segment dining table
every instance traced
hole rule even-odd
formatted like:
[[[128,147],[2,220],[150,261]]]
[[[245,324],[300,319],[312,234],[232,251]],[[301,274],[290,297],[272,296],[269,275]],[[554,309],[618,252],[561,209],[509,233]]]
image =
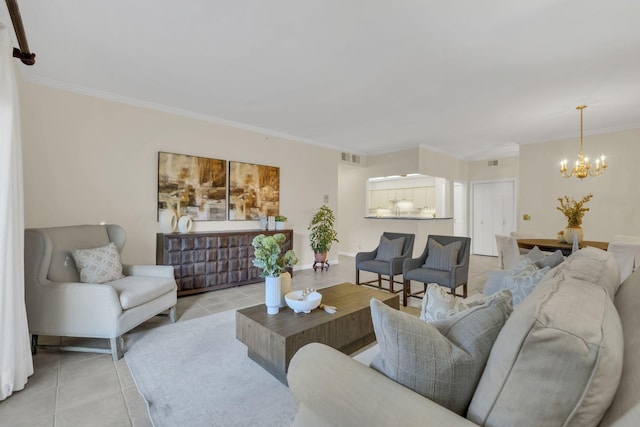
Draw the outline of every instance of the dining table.
[[[557,250],[561,250],[564,256],[569,256],[572,252],[573,245],[564,241],[560,241],[557,239],[524,238],[516,240],[519,248],[528,249],[533,249],[536,245],[540,250],[553,252]],[[601,249],[606,251],[608,248],[609,242],[594,241],[588,241],[584,240],[579,243],[579,249],[589,246]]]

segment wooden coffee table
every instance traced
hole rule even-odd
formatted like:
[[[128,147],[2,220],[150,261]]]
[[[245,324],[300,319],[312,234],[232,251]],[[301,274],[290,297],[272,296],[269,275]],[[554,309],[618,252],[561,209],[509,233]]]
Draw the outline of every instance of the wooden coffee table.
[[[318,290],[322,295],[322,304],[335,306],[338,311],[334,314],[330,314],[321,309],[315,309],[310,314],[295,313],[289,307],[281,308],[277,315],[268,315],[264,303],[236,311],[236,338],[248,347],[248,356],[259,364],[286,385],[286,375],[291,358],[303,346],[312,342],[324,343],[348,355],[376,340],[370,312],[370,299],[375,298],[394,308],[399,310],[399,295],[349,283],[344,283]]]

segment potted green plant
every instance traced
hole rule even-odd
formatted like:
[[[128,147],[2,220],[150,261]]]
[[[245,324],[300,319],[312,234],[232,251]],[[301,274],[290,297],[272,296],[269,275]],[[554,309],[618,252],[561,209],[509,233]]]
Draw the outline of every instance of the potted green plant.
[[[329,251],[333,242],[340,242],[337,238],[337,233],[334,228],[335,218],[333,211],[328,206],[324,205],[318,209],[312,218],[308,230],[310,230],[309,238],[311,247],[315,255],[316,262],[320,262],[325,263],[328,251]]]
[[[275,217],[275,229],[278,230],[284,230],[287,219],[287,217],[282,215],[279,215]]]
[[[286,241],[286,235],[279,233],[268,236],[261,234],[255,237],[252,241],[252,245],[254,248],[254,256],[253,265],[262,269],[261,276],[265,278],[265,302],[268,314],[277,314],[282,303],[284,295],[290,291],[290,276],[288,282],[282,278],[286,268],[297,264],[298,258],[293,250],[289,250],[282,254],[282,249],[283,245]]]

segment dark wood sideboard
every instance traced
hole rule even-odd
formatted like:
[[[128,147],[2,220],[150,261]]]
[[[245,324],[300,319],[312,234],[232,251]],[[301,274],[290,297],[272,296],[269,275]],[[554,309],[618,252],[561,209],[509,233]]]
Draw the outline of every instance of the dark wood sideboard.
[[[239,231],[228,231],[157,234],[156,264],[161,265],[173,265],[178,290],[177,295],[181,296],[221,289],[259,282],[264,280],[260,275],[260,269],[253,266],[254,249],[251,243],[254,237],[260,234],[270,235],[278,233],[284,234],[287,239],[283,248],[283,252],[293,248],[293,230],[243,230]]]

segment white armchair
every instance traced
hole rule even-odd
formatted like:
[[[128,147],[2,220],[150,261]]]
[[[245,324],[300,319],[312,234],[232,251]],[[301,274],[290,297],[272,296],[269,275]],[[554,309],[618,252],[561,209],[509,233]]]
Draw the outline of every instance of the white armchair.
[[[29,330],[32,337],[32,353],[36,352],[37,348],[54,347],[69,351],[88,351],[112,354],[113,360],[122,358],[122,335],[143,322],[168,310],[168,316],[175,322],[175,308],[177,300],[177,289],[172,266],[123,266],[124,277],[103,284],[81,283],[80,276],[71,252],[78,249],[92,249],[106,246],[112,241],[120,254],[127,238],[123,228],[117,225],[79,225],[74,226],[32,229],[25,230],[25,298]],[[83,347],[38,345],[38,335],[69,337],[107,338],[111,344],[109,349]]]

